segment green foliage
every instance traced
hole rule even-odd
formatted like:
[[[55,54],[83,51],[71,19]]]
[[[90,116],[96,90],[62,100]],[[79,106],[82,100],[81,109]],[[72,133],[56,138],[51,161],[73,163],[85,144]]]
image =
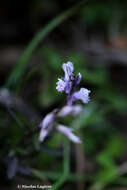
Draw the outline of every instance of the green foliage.
[[[99,3],[95,3],[91,5],[87,6],[87,8],[81,10],[81,15],[82,19],[84,19],[86,23],[91,24],[91,25],[95,23],[97,21],[103,21],[105,24],[105,22],[109,22],[112,16],[113,11],[112,8],[113,6],[108,2],[104,3],[106,2],[101,2]]]
[[[120,155],[122,155],[125,149],[125,143],[124,139],[121,138],[121,136],[116,136],[111,136],[106,144],[106,146],[102,152],[98,154],[96,158],[99,165],[102,165],[97,173],[96,177],[95,177],[97,182],[100,182],[104,184],[105,185],[109,184],[118,178],[118,174],[117,167],[115,163],[116,162],[116,158],[119,158]]]

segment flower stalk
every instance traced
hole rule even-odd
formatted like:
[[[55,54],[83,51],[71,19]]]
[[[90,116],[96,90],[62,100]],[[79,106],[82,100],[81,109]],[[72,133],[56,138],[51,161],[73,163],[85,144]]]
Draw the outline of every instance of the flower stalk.
[[[78,143],[78,144],[82,143],[82,142],[79,137],[74,134],[74,129],[69,128],[69,127],[59,123],[57,123],[57,119],[60,118],[70,115],[74,116],[74,117],[79,115],[83,109],[81,105],[75,104],[74,103],[78,100],[80,100],[83,104],[87,104],[90,100],[89,96],[90,90],[89,90],[83,87],[79,89],[81,90],[76,91],[76,89],[80,83],[80,82],[82,78],[81,72],[76,75],[73,73],[74,69],[72,62],[67,62],[62,65],[62,68],[64,72],[64,77],[58,79],[56,88],[58,92],[64,92],[67,96],[67,102],[65,106],[59,110],[60,109],[56,109],[46,115],[40,124],[41,131],[40,132],[39,141],[43,142],[50,132],[55,130],[56,131],[64,135],[71,141],[74,143]]]

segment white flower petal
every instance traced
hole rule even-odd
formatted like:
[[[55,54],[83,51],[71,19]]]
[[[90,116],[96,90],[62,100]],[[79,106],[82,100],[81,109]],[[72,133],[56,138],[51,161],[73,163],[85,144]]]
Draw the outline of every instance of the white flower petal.
[[[69,81],[71,75],[72,75],[74,68],[72,62],[66,62],[68,63],[64,63],[62,66],[63,69],[65,73],[65,78],[64,76],[65,81]]]
[[[85,88],[81,88],[77,93],[76,91],[73,95],[73,99],[74,97],[77,101],[79,99],[80,100],[85,104],[89,102],[89,96],[90,90],[89,90]]]
[[[72,114],[74,116],[76,116],[80,114],[83,109],[84,108],[80,105],[74,105],[76,106],[71,106],[73,107]]]
[[[73,108],[71,107],[73,106],[64,106],[60,111],[57,116],[60,117],[64,117],[70,114],[71,114]]]
[[[77,116],[82,110],[82,106],[80,105],[76,105],[72,106],[64,106],[60,111],[57,116],[60,117],[64,117],[68,115],[70,115]]]
[[[39,139],[39,141],[43,142],[47,135],[48,135],[49,131],[45,129],[42,128],[40,132]]]
[[[46,115],[40,124],[40,127],[44,129],[50,125],[53,124],[55,118],[56,112],[57,109],[54,110],[50,113]]]
[[[80,82],[82,78],[82,77],[81,73],[78,73],[76,77],[76,84],[78,85]]]
[[[82,143],[79,137],[72,133],[72,130],[74,129],[71,129],[66,126],[62,125],[58,125],[57,128],[58,131],[68,137],[72,142],[77,143]]]
[[[66,86],[66,82],[63,80],[59,78],[58,77],[58,82],[56,83],[57,85],[56,89],[60,92],[64,91]]]

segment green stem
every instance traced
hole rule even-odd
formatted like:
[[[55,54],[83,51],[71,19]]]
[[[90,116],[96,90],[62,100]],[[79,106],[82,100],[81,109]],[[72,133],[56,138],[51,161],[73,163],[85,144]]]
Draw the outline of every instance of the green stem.
[[[46,171],[47,172],[42,172],[35,169],[31,169],[31,170],[33,174],[33,175],[42,180],[45,178],[51,179],[52,180],[56,180],[60,179],[60,178],[62,175],[62,173]],[[69,173],[67,180],[70,181],[75,181],[80,180],[78,181],[83,181],[87,179],[87,180],[92,179],[92,176],[91,176],[84,174]]]
[[[64,148],[64,154],[63,169],[63,175],[59,178],[61,179],[57,179],[59,180],[52,186],[51,190],[56,190],[63,185],[68,178],[69,174],[70,166],[70,144],[68,139],[65,139]]]
[[[52,190],[56,190],[62,186],[65,182],[67,180],[67,176],[65,175],[64,175],[56,182],[57,183],[53,185],[51,189]]]

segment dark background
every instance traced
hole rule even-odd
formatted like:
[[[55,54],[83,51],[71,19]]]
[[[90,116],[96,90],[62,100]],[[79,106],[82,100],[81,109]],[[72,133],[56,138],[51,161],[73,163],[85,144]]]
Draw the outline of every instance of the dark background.
[[[56,80],[63,75],[61,67],[64,62],[71,61],[74,63],[75,73],[81,72],[83,77],[81,85],[91,90],[91,100],[89,104],[84,106],[84,115],[80,118],[66,118],[63,122],[70,126],[74,127],[78,124],[78,133],[83,141],[82,146],[71,144],[70,163],[71,172],[75,174],[82,175],[82,181],[77,177],[67,178],[64,183],[59,189],[71,189],[84,190],[82,189],[97,190],[106,189],[123,190],[127,190],[127,151],[126,147],[127,129],[127,29],[127,13],[126,9],[127,5],[127,1],[89,1],[80,7],[74,14],[58,25],[42,40],[40,40],[37,46],[32,52],[27,60],[25,52],[32,39],[35,38],[40,30],[44,31],[46,26],[56,17],[67,10],[69,10],[78,2],[74,0],[63,1],[53,0],[12,1],[6,0],[0,3],[0,131],[0,142],[1,146],[0,155],[0,167],[1,189],[17,189],[17,184],[49,184],[53,185],[59,181],[59,174],[62,175],[63,148],[62,147],[63,137],[58,134],[51,135],[44,143],[40,144],[37,137],[38,133],[37,126],[46,114],[55,108],[61,106],[65,100],[65,95],[56,91]],[[21,58],[24,54],[24,59]]]

